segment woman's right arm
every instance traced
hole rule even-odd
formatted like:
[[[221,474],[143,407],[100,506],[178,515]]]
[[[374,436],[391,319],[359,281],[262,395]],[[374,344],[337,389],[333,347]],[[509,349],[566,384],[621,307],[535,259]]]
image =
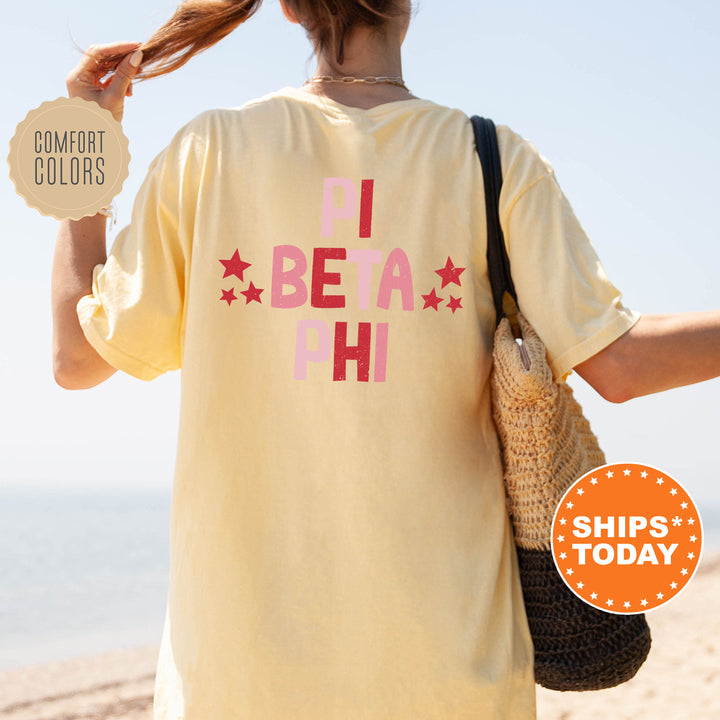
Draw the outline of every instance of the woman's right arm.
[[[80,298],[91,293],[93,268],[106,261],[106,236],[105,229],[107,218],[102,214],[75,220],[63,220],[60,225],[56,242],[52,273],[53,355],[53,369],[56,382],[62,387],[68,389],[83,389],[95,386],[110,377],[116,371],[95,350],[86,339],[79,322],[76,308]]]
[[[79,299],[91,292],[94,266],[106,262],[106,217],[101,214],[76,220],[64,220],[60,223],[54,255],[52,275],[53,353],[53,368],[56,382],[66,389],[82,389],[94,386],[109,378],[115,371],[95,350],[86,339],[79,322],[76,309]],[[139,44],[126,42],[91,47],[66,79],[69,97],[78,97],[95,102],[109,110],[119,122],[122,118],[125,97],[131,94],[131,82],[139,67],[143,55],[137,51]],[[127,53],[116,68],[107,67],[101,59],[117,53]],[[110,70],[114,70],[112,77],[105,81],[101,80]]]

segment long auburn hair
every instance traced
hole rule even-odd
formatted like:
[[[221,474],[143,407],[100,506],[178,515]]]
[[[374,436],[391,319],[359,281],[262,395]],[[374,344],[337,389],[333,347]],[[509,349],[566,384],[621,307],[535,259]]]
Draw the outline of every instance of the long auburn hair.
[[[254,14],[262,4],[262,0],[185,0],[178,5],[173,16],[139,47],[143,53],[141,69],[135,79],[146,79],[167,74],[182,66],[195,55],[217,43]],[[354,27],[362,25],[380,30],[390,18],[403,14],[403,8],[399,0],[285,0],[285,4],[298,18],[313,43],[316,53],[332,49],[338,65],[343,65],[345,40]],[[103,59],[109,65],[119,62],[123,55]]]

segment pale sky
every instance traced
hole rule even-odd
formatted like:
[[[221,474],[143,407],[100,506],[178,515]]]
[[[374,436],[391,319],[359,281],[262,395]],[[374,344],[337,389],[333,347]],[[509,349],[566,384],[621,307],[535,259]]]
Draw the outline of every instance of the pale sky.
[[[623,291],[626,304],[644,313],[660,313],[711,309],[720,306],[720,236],[717,213],[720,184],[720,46],[717,41],[720,5],[710,0],[580,3],[575,0],[497,2],[422,0],[405,43],[404,77],[415,95],[491,117],[530,139],[549,160],[614,283]],[[49,270],[57,222],[27,207],[6,175],[0,190],[0,208],[5,223],[0,268],[0,381],[4,397],[0,417],[0,482],[171,486],[178,403],[178,373],[147,383],[118,374],[98,389],[71,393],[55,386],[50,370]],[[139,85],[126,105],[124,125],[132,156],[130,175],[118,199],[119,221],[109,240],[129,219],[133,199],[151,160],[185,122],[208,107],[235,106],[285,85],[300,85],[315,69],[303,31],[283,20],[277,0],[267,0],[260,13],[224,41],[171,76]],[[79,59],[72,40],[83,46],[116,40],[143,40],[171,14],[176,2],[136,0],[33,1],[4,7],[2,132],[7,142],[28,111],[65,93],[64,77]],[[638,461],[660,468],[684,484],[702,510],[720,512],[715,463],[720,411],[720,380],[615,406],[607,404],[578,380],[573,382],[610,461]]]

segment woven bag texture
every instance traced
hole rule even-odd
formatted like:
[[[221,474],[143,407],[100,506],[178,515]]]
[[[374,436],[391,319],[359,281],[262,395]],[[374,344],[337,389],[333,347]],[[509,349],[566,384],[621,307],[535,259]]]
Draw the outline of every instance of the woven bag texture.
[[[550,550],[517,549],[524,600],[534,646],[535,660],[534,670],[536,683],[553,690],[564,691],[599,690],[614,687],[633,678],[648,656],[651,645],[650,631],[644,615],[622,615],[606,613],[589,605],[570,592],[557,572]]]
[[[524,600],[535,651],[535,678],[537,683],[554,690],[597,690],[615,686],[633,677],[649,653],[651,637],[644,615],[616,615],[595,609],[573,594],[567,587],[555,567],[550,547],[551,527],[555,510],[566,489],[582,475],[607,461],[569,385],[555,382],[547,360],[544,345],[527,320],[518,313],[523,344],[531,363],[529,370],[525,369],[509,321],[503,317],[495,332],[491,381],[493,416],[502,448],[507,504],[514,528]]]
[[[522,548],[550,549],[550,532],[553,516],[559,500],[570,485],[585,473],[606,463],[605,456],[567,382],[555,383],[546,358],[545,346],[522,314],[517,314],[524,345],[530,360],[530,369],[525,371],[509,321],[505,318],[500,322],[495,335],[491,381],[493,396],[493,415],[502,446],[505,480],[510,513],[513,519],[516,544]]]

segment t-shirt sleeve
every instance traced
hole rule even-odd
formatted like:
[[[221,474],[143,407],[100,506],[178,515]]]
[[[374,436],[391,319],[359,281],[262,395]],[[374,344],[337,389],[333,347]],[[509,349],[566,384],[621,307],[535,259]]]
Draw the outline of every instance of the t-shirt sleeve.
[[[500,204],[501,220],[520,308],[545,344],[550,365],[555,377],[562,378],[577,365],[593,356],[622,335],[636,323],[641,315],[623,306],[619,290],[610,282],[591,243],[557,182],[553,170],[531,144],[507,132],[499,135],[504,178]]]
[[[192,184],[198,169],[193,167],[198,158],[193,146],[197,140],[185,127],[153,161],[135,200],[130,224],[119,232],[105,264],[94,268],[91,294],[80,299],[77,308],[79,321],[87,339],[102,357],[114,367],[143,380],[149,380],[181,366],[185,289],[194,210]]]

